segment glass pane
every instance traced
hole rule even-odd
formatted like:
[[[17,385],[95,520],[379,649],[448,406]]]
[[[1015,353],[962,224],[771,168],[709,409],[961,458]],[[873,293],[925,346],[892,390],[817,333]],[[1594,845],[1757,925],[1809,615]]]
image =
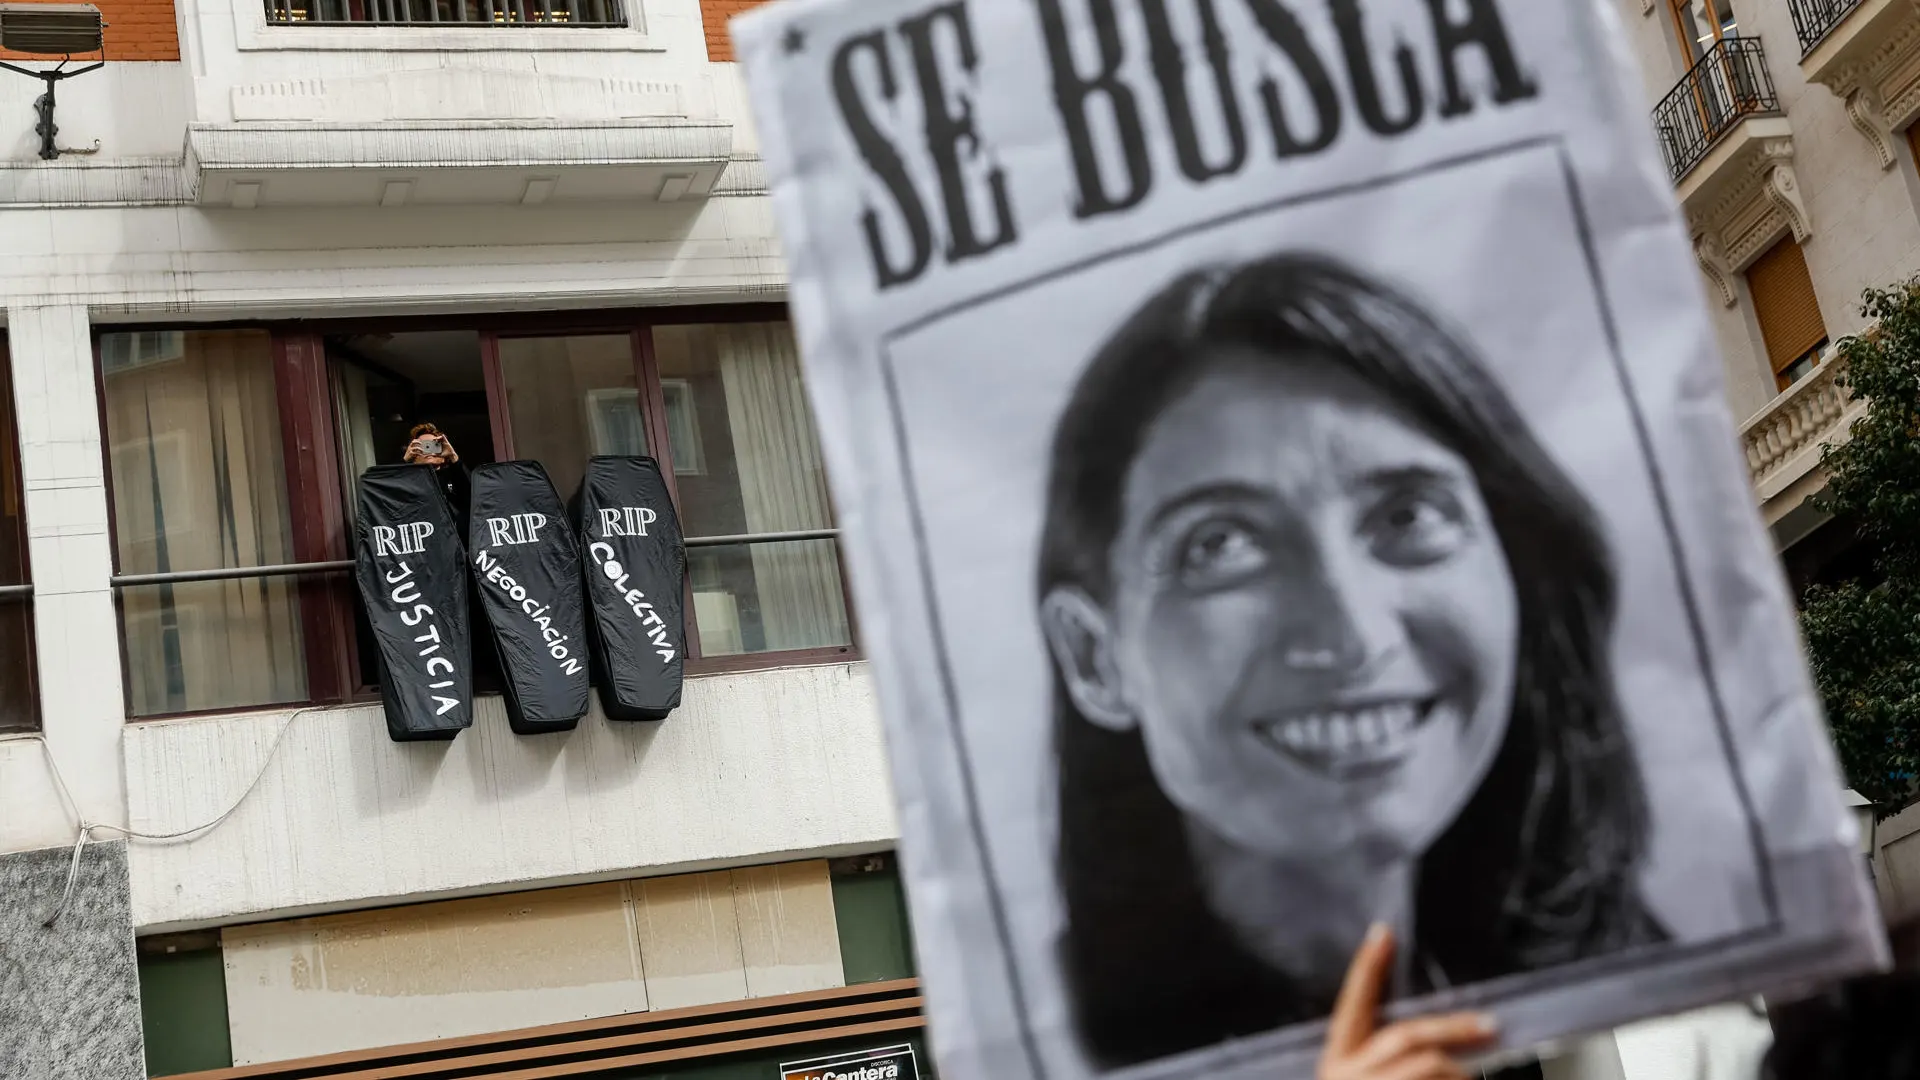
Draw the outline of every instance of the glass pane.
[[[0,732],[36,729],[38,725],[36,669],[34,665],[32,607],[30,597],[0,597]]]
[[[689,537],[772,533],[833,527],[832,510],[813,421],[803,392],[799,362],[790,330],[784,322],[656,327],[653,332],[684,531]],[[848,645],[848,624],[835,541],[819,540],[690,550],[702,656]]]
[[[571,498],[581,482],[587,457],[599,454],[645,454],[649,453],[629,334],[524,338],[505,338],[498,340],[499,360],[507,395],[514,453],[518,458],[538,460],[545,466],[562,500]]]
[[[37,699],[32,638],[32,606],[29,597],[0,598],[0,731],[30,729],[37,726]],[[0,346],[0,586],[29,584],[26,523],[23,494],[19,485],[18,435],[13,415],[14,401],[4,349]]]
[[[296,578],[276,577],[121,588],[119,610],[126,648],[130,708],[137,715],[242,707],[301,700],[306,695]]]
[[[1828,342],[1823,340],[1781,369],[1778,374],[1779,384],[1782,389],[1812,373],[1819,363]]]
[[[836,541],[828,539],[694,548],[687,552],[701,657],[850,645],[851,641],[840,580]]]
[[[1683,46],[1691,61],[1696,62],[1721,38],[1737,36],[1737,27],[1730,0],[1671,0],[1679,23]]]
[[[190,331],[179,334],[179,347],[137,364],[103,372],[108,449],[119,573],[138,574],[265,565],[295,562],[270,340],[260,331]],[[155,585],[121,590],[120,616],[128,660],[129,706],[134,715],[239,707],[305,699],[306,685],[295,585],[291,579],[242,579],[230,581]],[[106,334],[101,354],[145,356],[145,350]]]

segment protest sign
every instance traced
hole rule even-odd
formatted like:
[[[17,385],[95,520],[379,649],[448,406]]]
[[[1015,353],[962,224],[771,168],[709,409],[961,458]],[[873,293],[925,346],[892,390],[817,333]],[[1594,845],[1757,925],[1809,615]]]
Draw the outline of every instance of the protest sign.
[[[481,465],[472,475],[468,546],[470,570],[483,603],[502,669],[506,709],[511,729],[519,735],[572,730],[589,709],[590,685],[585,607],[579,555],[567,513],[542,464],[528,459]]]
[[[585,573],[596,682],[605,716],[616,721],[662,720],[679,705],[683,678],[685,642],[683,607],[686,562],[681,531],[662,471],[653,459],[642,456],[596,456],[589,461],[573,506]]]
[[[1885,952],[1785,591],[1736,447],[1695,263],[1604,5],[1484,0],[785,0],[734,21],[791,272],[790,295],[898,778],[905,863],[941,1064],[953,1077],[1308,1076],[1338,978],[1370,921],[1389,920],[1402,939],[1394,1011],[1490,1007],[1508,1048],[1876,964]]]
[[[378,647],[380,689],[390,736],[394,741],[449,740],[472,724],[472,674],[468,594],[458,522],[429,465],[392,465],[371,467],[358,479],[355,578]]]

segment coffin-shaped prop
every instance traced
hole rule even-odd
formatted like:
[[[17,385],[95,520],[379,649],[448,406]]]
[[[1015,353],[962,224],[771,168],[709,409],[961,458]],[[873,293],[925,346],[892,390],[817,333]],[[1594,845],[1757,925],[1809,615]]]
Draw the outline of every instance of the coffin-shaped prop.
[[[614,720],[661,720],[680,703],[685,647],[683,605],[686,562],[679,522],[658,464],[644,456],[598,456],[590,459],[574,507],[585,571],[596,683],[605,715]]]
[[[390,737],[396,741],[451,740],[472,722],[472,669],[467,577],[457,519],[429,465],[395,465],[370,467],[360,478],[357,501],[356,582],[378,645],[380,683]]]
[[[520,735],[573,729],[588,710],[591,688],[580,554],[565,508],[542,465],[523,459],[478,467],[472,476],[468,543],[469,559],[504,675],[506,709],[512,729]]]

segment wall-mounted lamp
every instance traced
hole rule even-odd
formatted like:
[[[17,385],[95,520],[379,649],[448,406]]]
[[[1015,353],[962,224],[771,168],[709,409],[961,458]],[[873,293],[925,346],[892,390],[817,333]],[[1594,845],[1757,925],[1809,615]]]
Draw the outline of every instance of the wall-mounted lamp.
[[[57,82],[104,67],[104,60],[68,71],[66,65],[74,54],[102,51],[105,24],[98,9],[91,4],[25,3],[0,3],[0,49],[34,54],[64,57],[52,70],[33,70],[0,61],[0,68],[38,78],[46,84],[45,93],[34,102],[38,120],[35,130],[41,137],[40,158],[51,161],[61,155],[54,139],[58,130],[54,122],[55,90]]]

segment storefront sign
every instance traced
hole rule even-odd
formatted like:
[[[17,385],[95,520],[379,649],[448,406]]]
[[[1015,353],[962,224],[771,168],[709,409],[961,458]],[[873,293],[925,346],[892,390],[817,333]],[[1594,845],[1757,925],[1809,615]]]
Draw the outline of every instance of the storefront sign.
[[[781,1080],[918,1080],[917,1063],[912,1045],[903,1044],[887,1047],[781,1064]]]
[[[471,724],[472,706],[468,597],[458,523],[429,465],[396,465],[371,467],[359,479],[355,578],[378,648],[383,705],[391,738],[396,741],[449,740]]]
[[[595,677],[605,715],[614,720],[661,720],[680,703],[685,645],[683,603],[686,562],[680,527],[662,474],[654,459],[637,456],[601,456],[590,459],[574,508],[591,615]]]
[[[469,566],[476,582],[505,678],[505,704],[512,731],[523,735],[573,729],[588,710],[590,680],[580,558],[566,512],[543,466],[534,461],[522,460],[482,465],[473,473],[468,532]]]

